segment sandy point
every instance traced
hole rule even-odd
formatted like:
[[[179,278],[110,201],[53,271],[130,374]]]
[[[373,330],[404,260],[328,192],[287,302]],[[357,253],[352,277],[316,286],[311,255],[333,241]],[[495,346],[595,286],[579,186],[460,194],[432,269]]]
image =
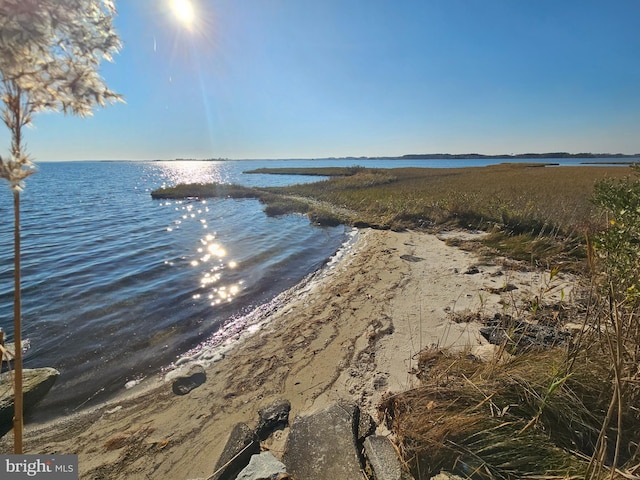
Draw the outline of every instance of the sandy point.
[[[479,353],[488,349],[475,323],[457,323],[451,319],[459,312],[501,312],[518,297],[531,298],[546,284],[546,273],[508,267],[499,259],[482,259],[472,252],[448,245],[446,239],[470,234],[457,232],[435,235],[426,233],[361,230],[353,247],[327,270],[290,296],[237,342],[218,362],[205,363],[206,382],[183,397],[173,394],[170,381],[159,382],[154,387],[81,414],[44,425],[28,425],[25,437],[25,452],[79,454],[80,479],[151,478],[155,479],[204,478],[210,475],[232,427],[239,422],[255,425],[258,408],[282,397],[292,402],[291,416],[321,408],[337,399],[351,399],[375,416],[376,406],[384,393],[402,391],[415,385],[414,367],[417,353],[428,346],[467,348]],[[556,278],[552,294],[569,298],[575,279],[568,274]],[[11,453],[12,436],[9,432],[0,443],[0,452]],[[276,456],[281,453],[282,443],[275,442],[271,447]],[[507,283],[518,288],[505,293]]]

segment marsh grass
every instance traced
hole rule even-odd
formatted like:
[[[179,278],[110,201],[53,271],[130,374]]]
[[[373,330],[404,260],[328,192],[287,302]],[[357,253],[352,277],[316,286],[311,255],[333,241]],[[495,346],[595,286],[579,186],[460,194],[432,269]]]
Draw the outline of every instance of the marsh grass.
[[[151,192],[152,199],[172,199],[195,198],[212,198],[216,197],[241,198],[259,198],[263,193],[257,189],[248,188],[240,185],[215,183],[197,183],[193,184],[180,184],[173,186],[160,188]]]
[[[349,167],[326,167],[304,168],[261,168],[245,171],[242,173],[251,174],[301,175],[322,176],[349,176],[365,170],[365,167],[356,165]]]
[[[214,197],[258,198],[267,203],[288,204],[282,197],[290,196],[323,202],[354,212],[352,222],[369,223],[395,229],[423,227],[436,224],[486,229],[497,226],[510,235],[524,235],[559,238],[578,234],[601,227],[604,221],[590,200],[595,183],[606,178],[619,178],[630,172],[626,167],[554,167],[534,168],[526,164],[502,164],[484,167],[439,169],[423,168],[371,169],[365,167],[285,169],[261,169],[253,172],[333,176],[318,182],[281,187],[255,188],[224,184],[184,184],[152,191],[152,198]],[[289,212],[299,208],[306,214],[308,207],[304,202],[296,201],[278,211]]]
[[[529,265],[547,267],[551,264],[557,265],[561,264],[565,267],[565,271],[578,272],[585,272],[586,265],[579,263],[574,263],[575,260],[586,260],[586,250],[579,236],[563,237],[550,237],[542,235],[520,234],[512,235],[503,230],[495,229],[481,241],[489,250],[489,252],[505,255],[512,259],[525,262]]]
[[[357,224],[358,220],[353,218],[351,211],[334,207],[329,203],[305,197],[275,193],[271,189],[263,188],[251,188],[234,184],[226,184],[211,183],[207,184],[179,184],[174,186],[155,189],[151,194],[154,199],[220,198],[254,198],[265,204],[265,213],[270,216],[279,216],[294,213],[306,214],[312,222],[321,225],[335,226],[341,224]]]
[[[489,222],[506,224],[513,233],[551,231],[568,232],[592,223],[594,209],[589,199],[596,181],[609,177],[620,177],[629,171],[623,167],[556,167],[532,168],[525,164],[502,164],[476,168],[438,169],[423,168],[365,169],[346,177],[333,178],[321,182],[282,187],[273,191],[307,196],[346,206],[360,212],[378,215],[392,213],[396,216],[423,216],[437,222],[457,222],[477,224]]]
[[[483,479],[546,478],[584,478],[588,468],[588,459],[596,447],[602,422],[606,415],[609,398],[608,383],[601,383],[610,374],[607,366],[582,355],[570,373],[566,369],[567,352],[563,349],[549,349],[545,351],[506,357],[494,362],[482,362],[466,352],[452,353],[442,350],[430,349],[420,353],[417,370],[423,386],[387,398],[380,404],[380,411],[388,426],[396,433],[404,457],[417,479],[426,479],[444,469],[466,478]],[[631,416],[625,419],[630,427],[640,427],[637,419]],[[631,448],[636,440],[626,439]]]
[[[260,198],[266,205],[264,212],[270,216],[277,216],[292,213],[308,214],[310,210],[310,206],[308,202],[289,197],[285,197],[273,195],[263,194]]]
[[[439,169],[419,168],[377,169],[362,169],[352,175],[332,178],[320,182],[268,189],[272,193],[310,198],[351,210],[353,221],[359,224],[396,229],[422,229],[449,226],[488,230],[495,233],[488,241],[489,245],[515,252],[518,258],[526,260],[540,260],[562,253],[574,258],[584,258],[584,249],[580,247],[585,232],[593,232],[603,227],[606,222],[590,199],[596,182],[608,178],[620,178],[630,171],[624,167],[552,167],[534,168],[526,164],[502,164],[476,168]]]

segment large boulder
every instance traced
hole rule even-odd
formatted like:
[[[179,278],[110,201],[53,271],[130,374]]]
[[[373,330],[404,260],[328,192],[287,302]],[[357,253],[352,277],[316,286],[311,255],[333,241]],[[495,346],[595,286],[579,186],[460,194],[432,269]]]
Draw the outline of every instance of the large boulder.
[[[23,369],[23,403],[24,411],[27,412],[45,396],[51,388],[60,374],[55,368],[44,367],[46,368],[28,369]],[[0,436],[12,429],[14,410],[14,371],[0,373]]]
[[[362,472],[357,443],[357,435],[360,412],[358,406],[352,403],[337,403],[322,411],[304,416],[297,416],[290,428],[283,460],[288,472],[298,480],[322,480],[355,479],[362,478]]]

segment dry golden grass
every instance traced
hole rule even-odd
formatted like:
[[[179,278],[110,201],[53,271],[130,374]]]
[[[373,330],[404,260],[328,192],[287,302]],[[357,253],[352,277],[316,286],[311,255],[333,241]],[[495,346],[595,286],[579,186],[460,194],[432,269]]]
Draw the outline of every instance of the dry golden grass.
[[[486,167],[445,169],[403,168],[384,170],[362,170],[349,177],[332,178],[321,182],[286,187],[272,191],[310,197],[354,210],[362,216],[362,220],[395,228],[414,228],[436,223],[452,222],[463,226],[478,227],[494,223],[507,226],[511,233],[551,233],[558,231],[567,234],[593,228],[601,223],[590,200],[595,182],[605,178],[618,178],[629,174],[629,169],[624,167],[543,167],[524,164],[501,164]]]
[[[442,469],[456,473],[464,478],[485,479],[548,478],[584,478],[607,408],[609,391],[609,368],[602,362],[594,362],[582,354],[570,373],[566,370],[567,353],[558,348],[515,356],[502,361],[484,363],[467,354],[453,354],[439,350],[426,350],[419,358],[419,372],[423,386],[388,398],[380,406],[381,413],[399,441],[404,457],[416,479],[427,479]],[[640,426],[637,415],[629,414],[626,418],[628,429],[637,432],[624,442],[632,451],[640,435]]]
[[[588,166],[562,167],[525,164],[501,164],[484,167],[469,168],[431,169],[427,168],[361,169],[350,176],[335,177],[320,182],[267,189],[278,196],[294,196],[323,202],[339,209],[322,216],[327,223],[340,222],[358,226],[399,229],[425,229],[452,226],[491,231],[492,235],[484,242],[490,248],[518,260],[559,263],[585,258],[584,236],[605,226],[604,218],[591,200],[595,183],[606,178],[620,178],[630,174],[630,168],[609,166],[604,167]],[[292,205],[294,212],[301,210]]]

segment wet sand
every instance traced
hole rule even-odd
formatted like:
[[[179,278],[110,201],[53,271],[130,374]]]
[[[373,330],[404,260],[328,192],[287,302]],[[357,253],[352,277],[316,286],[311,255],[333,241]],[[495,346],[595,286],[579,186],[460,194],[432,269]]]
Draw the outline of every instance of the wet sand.
[[[272,310],[215,363],[197,360],[205,368],[206,382],[186,395],[174,395],[169,375],[163,380],[91,410],[44,425],[26,425],[25,452],[79,454],[80,479],[173,479],[208,478],[232,428],[239,421],[255,426],[258,408],[284,397],[292,403],[291,417],[323,407],[338,399],[352,399],[375,417],[377,404],[383,394],[411,388],[417,382],[412,372],[418,351],[433,345],[474,350],[478,354],[489,354],[493,350],[478,333],[479,324],[452,322],[452,314],[466,312],[501,312],[521,299],[532,299],[545,284],[545,273],[506,268],[499,259],[481,260],[476,254],[445,244],[445,237],[470,235],[460,232],[438,235],[414,232],[362,230],[355,245],[327,271],[299,289],[286,293],[287,300]],[[569,299],[574,278],[561,274],[551,295],[563,293]],[[0,452],[11,453],[13,439],[10,432],[0,442]],[[268,445],[277,456],[282,452],[284,437]],[[509,283],[519,288],[507,293],[490,293]]]

